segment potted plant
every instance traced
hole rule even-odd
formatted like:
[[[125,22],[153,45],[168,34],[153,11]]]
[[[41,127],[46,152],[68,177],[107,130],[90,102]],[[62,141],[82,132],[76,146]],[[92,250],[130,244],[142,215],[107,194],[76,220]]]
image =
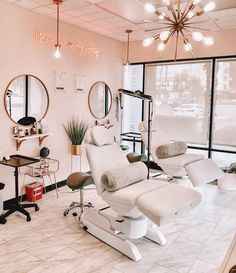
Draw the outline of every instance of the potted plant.
[[[68,136],[71,142],[71,151],[72,155],[80,155],[81,153],[81,144],[84,138],[86,132],[88,128],[88,124],[82,120],[80,122],[77,118],[73,117],[71,121],[70,121],[65,125],[63,125],[64,128],[66,133]]]

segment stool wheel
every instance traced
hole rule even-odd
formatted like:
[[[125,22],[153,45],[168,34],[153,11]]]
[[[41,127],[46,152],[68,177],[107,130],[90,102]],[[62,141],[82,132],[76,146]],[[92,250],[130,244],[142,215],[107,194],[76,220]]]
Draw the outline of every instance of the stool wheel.
[[[66,216],[68,215],[69,211],[68,209],[64,211],[63,215]]]
[[[38,205],[35,207],[35,211],[39,211],[40,209]]]
[[[74,202],[72,202],[69,207],[73,207],[76,203]]]
[[[31,221],[31,217],[29,216],[27,216],[27,222],[30,222]]]

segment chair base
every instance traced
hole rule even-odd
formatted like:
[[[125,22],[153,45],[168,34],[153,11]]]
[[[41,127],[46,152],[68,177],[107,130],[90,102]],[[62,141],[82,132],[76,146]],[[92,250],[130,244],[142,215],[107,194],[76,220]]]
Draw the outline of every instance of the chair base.
[[[114,219],[101,214],[95,209],[89,209],[82,214],[80,218],[80,224],[83,229],[104,242],[125,255],[131,259],[135,261],[141,260],[141,255],[137,247],[131,242],[125,238],[125,234],[116,229],[113,225],[114,224]],[[146,233],[144,236],[149,239],[161,245],[166,245],[166,240],[164,236],[158,229],[159,228],[152,226],[148,228],[146,224],[140,229],[146,229]],[[115,220],[122,225],[126,221],[119,220]],[[125,227],[122,228],[126,229]]]
[[[80,202],[72,202],[69,206],[64,212],[63,215],[66,216],[68,215],[70,211],[76,208],[80,208],[81,210],[81,215],[83,212],[84,207],[91,208],[95,207],[92,205],[93,204],[89,202],[85,204],[81,204]]]
[[[7,209],[8,211],[0,216],[0,222],[1,224],[5,224],[6,222],[6,218],[10,215],[16,212],[19,212],[26,216],[26,218],[27,222],[31,221],[31,217],[28,211],[25,210],[25,208],[26,208],[34,207],[36,212],[37,211],[39,210],[39,206],[35,203],[30,203],[28,204],[16,204],[12,205],[8,208]]]
[[[94,209],[90,209],[85,212],[81,215],[80,224],[83,229],[104,242],[122,253],[132,259],[132,260],[137,261],[141,260],[141,255],[138,249],[134,244],[127,240],[121,237],[117,231],[111,228],[110,221],[101,215],[99,215],[97,211]]]
[[[163,233],[154,225],[148,227],[147,232],[145,236],[148,239],[162,246],[166,245],[167,241]]]

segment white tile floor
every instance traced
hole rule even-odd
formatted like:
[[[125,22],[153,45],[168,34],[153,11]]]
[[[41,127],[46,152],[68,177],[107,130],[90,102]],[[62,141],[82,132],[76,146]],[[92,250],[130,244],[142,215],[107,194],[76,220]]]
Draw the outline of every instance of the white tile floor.
[[[221,191],[214,185],[207,185],[200,189],[203,196],[202,202],[195,208],[176,216],[171,223],[161,227],[168,240],[167,246],[161,247],[146,239],[141,239],[136,242],[142,254],[142,260],[136,263],[87,233],[83,231],[72,216],[64,217],[63,212],[71,200],[79,199],[79,193],[61,193],[68,190],[66,187],[60,189],[60,199],[56,198],[55,192],[48,193],[39,201],[40,211],[36,212],[31,209],[32,222],[26,222],[23,215],[14,214],[9,217],[6,225],[0,225],[0,272],[9,273],[78,273],[89,272],[104,273],[108,272],[115,273],[142,273],[217,273],[225,254],[236,231],[236,192]],[[97,196],[95,190],[85,191],[86,199],[92,201],[98,208],[104,204]]]

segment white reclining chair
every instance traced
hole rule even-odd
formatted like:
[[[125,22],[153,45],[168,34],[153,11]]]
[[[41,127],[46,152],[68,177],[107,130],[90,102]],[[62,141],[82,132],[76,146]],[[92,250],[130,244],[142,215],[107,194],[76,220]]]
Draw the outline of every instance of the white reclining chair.
[[[197,186],[211,182],[223,176],[223,173],[220,168],[216,166],[214,162],[210,159],[204,159],[204,156],[200,154],[192,154],[186,153],[170,157],[164,158],[158,158],[156,151],[158,147],[172,143],[168,136],[166,135],[158,129],[152,127],[150,134],[150,153],[155,163],[159,165],[166,174],[172,178],[175,177],[181,177],[187,174],[190,180],[194,186]],[[141,133],[141,138],[146,148],[148,144],[148,127],[147,122],[141,122],[139,125],[139,129]]]
[[[114,138],[109,129],[99,126],[95,126],[91,131],[92,143],[86,146],[87,155],[97,192],[107,204],[107,206],[99,210],[92,208],[87,209],[81,216],[80,221],[81,226],[90,233],[121,252],[135,261],[141,260],[141,256],[138,249],[132,242],[127,239],[133,239],[145,237],[161,245],[165,244],[166,240],[163,234],[157,226],[174,216],[178,212],[190,206],[198,204],[201,200],[201,196],[199,192],[191,188],[187,188],[181,185],[176,184],[172,184],[158,180],[149,180],[145,179],[114,191],[110,191],[106,190],[102,182],[102,178],[105,172],[116,169],[121,170],[137,163],[129,163],[124,152],[121,149],[118,143],[114,142]],[[125,182],[129,177],[129,173],[124,173],[120,170],[119,175],[123,177]],[[147,168],[143,162],[139,162],[146,172],[147,176]],[[148,224],[148,219],[152,220],[152,225]]]

